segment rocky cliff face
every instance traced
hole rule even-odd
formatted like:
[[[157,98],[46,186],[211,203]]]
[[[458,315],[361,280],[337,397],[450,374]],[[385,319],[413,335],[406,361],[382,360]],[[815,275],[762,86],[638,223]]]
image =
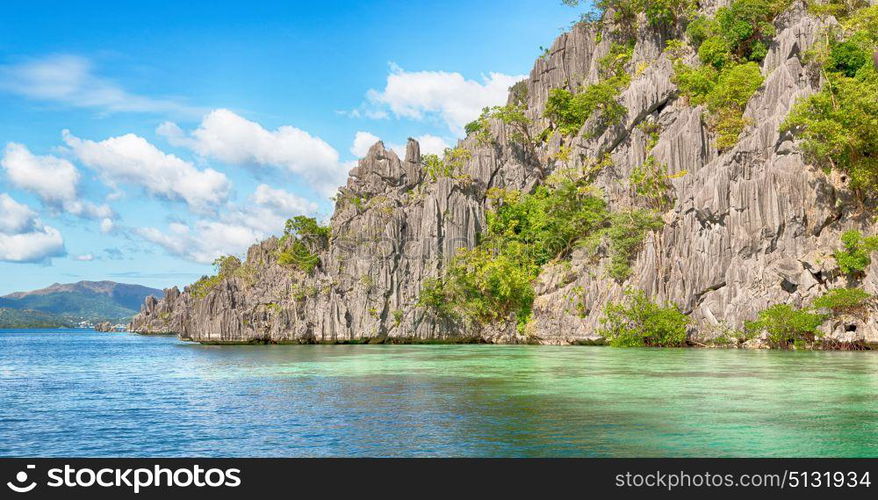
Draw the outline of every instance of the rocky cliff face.
[[[578,136],[566,139],[567,160],[559,162],[560,136],[534,147],[523,147],[514,140],[512,127],[496,119],[489,122],[494,141],[487,145],[470,136],[459,144],[472,154],[462,164],[462,175],[433,178],[424,171],[417,142],[410,140],[403,159],[378,142],[352,171],[338,198],[328,248],[320,253],[320,265],[309,275],[277,263],[278,238],[251,247],[241,271],[225,279],[204,296],[171,288],[160,301],[148,297],[130,330],[145,333],[177,332],[183,339],[205,342],[371,342],[420,341],[529,342],[559,344],[601,341],[596,332],[606,302],[618,300],[627,285],[642,289],[658,300],[675,302],[693,319],[692,339],[708,339],[755,317],[758,311],[776,303],[805,304],[828,289],[849,284],[835,269],[831,257],[842,231],[853,228],[871,232],[871,222],[856,209],[843,176],[826,174],[806,164],[791,136],[777,132],[795,99],[820,89],[820,76],[802,60],[827,21],[810,16],[800,1],[775,19],[777,34],[761,67],[765,82],[747,106],[745,117],[750,124],[735,147],[719,153],[704,119],[704,108],[691,106],[678,95],[665,42],[681,33],[641,26],[631,63],[633,80],[619,98],[628,112],[623,122],[594,135],[587,122]],[[607,276],[607,259],[597,261],[575,252],[569,265],[546,266],[538,279],[532,319],[522,333],[510,322],[483,326],[438,317],[415,305],[424,279],[437,276],[459,247],[473,248],[485,223],[487,189],[494,187],[529,191],[557,168],[579,166],[606,153],[612,156],[613,167],[601,172],[597,181],[612,208],[636,204],[626,179],[651,153],[672,172],[687,172],[673,181],[675,205],[663,215],[664,228],[650,234],[635,260],[631,277],[622,284]],[[546,55],[538,60],[525,83],[531,135],[537,136],[549,124],[543,115],[550,89],[597,80],[599,59],[610,51],[611,36],[594,25],[580,24],[558,38]],[[844,316],[825,326],[829,335],[840,340],[878,342],[876,321]],[[878,264],[873,263],[859,287],[878,294]],[[643,131],[643,123],[657,124],[658,140]],[[702,7],[709,13],[727,2],[719,1]]]

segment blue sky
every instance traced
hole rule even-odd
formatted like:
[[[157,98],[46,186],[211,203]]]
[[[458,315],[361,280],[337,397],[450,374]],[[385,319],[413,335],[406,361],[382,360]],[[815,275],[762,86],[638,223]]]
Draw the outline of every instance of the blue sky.
[[[482,105],[502,103],[508,85],[529,72],[535,58],[578,14],[557,0],[468,1],[432,2],[178,2],[20,2],[4,6],[0,48],[0,294],[43,287],[55,282],[104,279],[160,287],[186,284],[211,271],[210,261],[218,254],[241,254],[248,245],[281,230],[284,218],[302,213],[327,218],[333,208],[328,199],[358,156],[378,137],[390,146],[404,144],[407,137],[422,138],[422,149],[438,151],[461,135],[461,125],[474,118]]]

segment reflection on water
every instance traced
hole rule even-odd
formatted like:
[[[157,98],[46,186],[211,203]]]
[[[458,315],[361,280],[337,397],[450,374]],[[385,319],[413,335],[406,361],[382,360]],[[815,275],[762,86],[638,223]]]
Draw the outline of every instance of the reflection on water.
[[[878,352],[782,352],[688,349],[617,349],[602,347],[497,346],[201,346],[166,337],[44,330],[0,333],[0,456],[721,456],[878,456]]]

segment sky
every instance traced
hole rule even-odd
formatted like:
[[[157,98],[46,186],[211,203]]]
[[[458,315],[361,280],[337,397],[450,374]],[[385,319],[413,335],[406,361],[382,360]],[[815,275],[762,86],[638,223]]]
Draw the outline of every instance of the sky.
[[[463,125],[478,116],[481,107],[505,103],[507,87],[528,74],[536,58],[579,14],[557,0],[309,2],[51,1],[4,3],[0,20],[0,294],[83,280],[108,280],[156,287],[183,286],[212,271],[211,262],[219,255],[244,255],[248,246],[282,230],[286,218],[302,214],[328,220],[332,210],[331,196],[369,146],[380,138],[390,148],[401,149],[408,137],[418,138],[424,152],[439,152],[463,136]]]

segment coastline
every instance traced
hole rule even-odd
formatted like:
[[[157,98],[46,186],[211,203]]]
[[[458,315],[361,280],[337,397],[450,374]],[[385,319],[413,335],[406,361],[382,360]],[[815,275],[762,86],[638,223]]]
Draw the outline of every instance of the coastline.
[[[269,339],[251,339],[244,341],[230,341],[196,340],[184,338],[174,333],[144,333],[130,330],[129,333],[145,336],[175,336],[184,342],[203,345],[218,346],[279,345],[484,345],[507,346],[588,346],[611,347],[607,340],[585,340],[567,343],[546,343],[537,341],[525,342],[491,342],[479,337],[455,339],[422,339],[407,337],[381,338],[370,338],[346,340],[321,341],[317,340],[301,340],[281,341]],[[690,341],[684,346],[639,346],[640,348],[655,349],[711,349],[797,351],[833,351],[846,352],[878,350],[878,343],[868,342],[858,342],[842,343],[833,341],[835,345],[829,346],[822,344],[805,348],[797,348],[792,345],[788,348],[771,347],[767,342],[747,342],[733,345],[729,344],[708,344]]]

